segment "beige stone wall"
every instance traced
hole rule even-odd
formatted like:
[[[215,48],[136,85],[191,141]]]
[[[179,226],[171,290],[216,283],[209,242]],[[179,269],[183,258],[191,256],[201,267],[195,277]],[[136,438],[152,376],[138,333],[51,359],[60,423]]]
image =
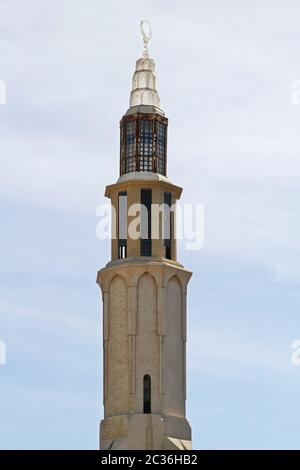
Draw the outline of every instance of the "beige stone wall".
[[[128,378],[129,372],[128,349],[128,326],[127,303],[127,287],[123,278],[117,275],[111,282],[109,292],[108,319],[108,337],[106,350],[105,375],[107,381],[105,403],[105,416],[113,416],[128,413],[129,409],[129,389]]]
[[[183,327],[182,290],[178,277],[174,276],[168,281],[167,290],[166,308],[167,326],[167,332],[165,340],[165,380],[164,413],[168,415],[183,417],[185,416],[184,383],[185,384],[184,349],[185,345],[183,339]]]
[[[140,240],[127,239],[127,258],[118,260],[118,239],[112,238],[112,261],[98,273],[97,283],[101,286],[103,301],[104,405],[104,418],[101,422],[100,431],[101,449],[182,449],[191,448],[191,429],[185,417],[185,390],[186,376],[185,355],[186,333],[186,290],[191,274],[176,261],[176,241],[172,225],[172,260],[166,260],[163,236],[156,240],[152,239],[152,257],[140,257]],[[128,206],[140,202],[140,192],[142,188],[152,188],[152,204],[164,204],[164,192],[171,192],[173,205],[180,197],[182,189],[172,184],[167,178],[157,174],[125,174],[117,183],[106,188],[106,194],[118,214],[118,192],[127,191]],[[143,378],[147,373],[151,378],[151,414],[143,414]],[[128,225],[134,217],[128,216]],[[112,231],[117,233],[117,227],[112,227]]]
[[[166,448],[170,445],[189,445],[190,435],[190,428],[185,418],[185,335],[186,312],[185,308],[186,290],[191,274],[180,265],[171,261],[151,258],[116,260],[98,273],[98,282],[102,289],[104,312],[104,398],[105,418],[101,425],[102,448],[107,448],[111,445],[115,448],[123,449],[144,448]],[[143,378],[145,374],[151,375],[151,415],[143,415]]]
[[[157,304],[157,288],[155,280],[149,273],[144,273],[138,281],[137,293],[138,297],[137,335],[136,342],[136,412],[143,413],[143,379],[144,375],[149,374],[151,378],[151,398],[152,412],[158,412],[160,407],[160,402],[158,390],[158,340],[156,328]]]
[[[126,180],[126,183],[119,183],[106,187],[106,196],[110,198],[116,214],[118,214],[118,193],[126,190],[128,207],[140,203],[140,192],[142,188],[152,190],[152,204],[157,204],[161,206],[164,202],[164,192],[166,191],[171,193],[172,205],[175,204],[180,197],[182,189],[174,185],[165,177],[163,182],[154,180],[146,180],[141,179]],[[159,239],[152,239],[152,257],[164,257],[165,249],[162,234],[161,232]],[[132,239],[128,238],[127,243],[127,256],[128,258],[140,256],[140,239]],[[172,253],[171,257],[173,261],[177,261],[177,253],[176,240],[174,237],[174,218],[172,215],[171,220],[171,229],[172,237],[171,241]],[[111,246],[112,260],[118,260],[118,239],[113,237]],[[136,216],[132,216],[128,215],[128,225],[136,220]],[[118,233],[117,225],[114,229],[114,232]]]

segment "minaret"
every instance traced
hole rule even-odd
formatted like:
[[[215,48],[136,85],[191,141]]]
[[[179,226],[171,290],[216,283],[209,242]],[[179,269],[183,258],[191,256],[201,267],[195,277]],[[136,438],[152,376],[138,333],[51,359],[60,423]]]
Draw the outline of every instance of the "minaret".
[[[186,297],[187,287],[191,274],[177,260],[175,232],[175,206],[183,190],[167,179],[167,134],[168,120],[160,107],[160,101],[156,88],[155,63],[149,56],[147,45],[152,33],[148,22],[141,21],[141,27],[144,43],[143,56],[137,60],[132,82],[129,109],[120,121],[120,176],[116,183],[106,187],[105,195],[111,199],[113,220],[112,226],[111,261],[98,273],[97,282],[101,288],[103,301],[103,377],[104,417],[100,426],[100,449],[124,450],[139,449],[191,449],[191,429],[185,415],[186,389]]]

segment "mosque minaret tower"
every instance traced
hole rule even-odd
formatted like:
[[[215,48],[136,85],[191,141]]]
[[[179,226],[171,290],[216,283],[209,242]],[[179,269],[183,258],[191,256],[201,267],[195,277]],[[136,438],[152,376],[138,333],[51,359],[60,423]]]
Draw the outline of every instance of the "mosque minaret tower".
[[[149,56],[148,43],[151,36],[151,27],[147,21],[141,21],[141,27],[144,43],[143,56],[137,60],[133,77],[129,108],[120,121],[120,175],[116,183],[106,187],[105,195],[112,201],[112,228],[111,259],[105,267],[98,272],[97,281],[102,291],[103,307],[103,389],[104,417],[100,426],[100,449],[118,450],[145,449],[165,450],[191,449],[191,429],[186,417],[186,307],[187,287],[191,274],[177,260],[175,229],[175,213],[176,201],[180,198],[182,190],[167,178],[167,140],[168,120],[160,107],[160,100],[157,90],[154,60]]]

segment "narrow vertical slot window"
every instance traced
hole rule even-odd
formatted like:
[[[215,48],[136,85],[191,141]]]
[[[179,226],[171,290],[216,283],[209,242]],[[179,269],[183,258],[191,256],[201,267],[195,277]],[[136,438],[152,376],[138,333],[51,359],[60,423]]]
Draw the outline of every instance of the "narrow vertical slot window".
[[[118,258],[121,259],[126,258],[127,254],[127,192],[120,192],[118,196]]]
[[[171,259],[171,254],[172,256],[171,249],[171,193],[169,192],[165,192],[164,195],[164,225],[163,223],[164,237],[165,256],[167,259]]]
[[[141,256],[152,256],[151,223],[151,216],[152,194],[152,189],[141,189],[141,237],[140,244],[141,242],[140,251]]]
[[[143,379],[143,409],[144,413],[149,414],[151,413],[151,379],[149,375],[145,375]]]
[[[129,173],[135,171],[135,159],[136,137],[136,123],[134,120],[130,121],[126,124],[125,143],[126,152],[125,157],[125,173]]]

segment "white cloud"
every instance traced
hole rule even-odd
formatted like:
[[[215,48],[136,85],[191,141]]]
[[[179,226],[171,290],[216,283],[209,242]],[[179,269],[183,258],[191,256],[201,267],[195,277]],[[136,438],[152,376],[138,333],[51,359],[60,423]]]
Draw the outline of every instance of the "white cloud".
[[[0,197],[7,212],[12,207],[51,208],[66,212],[95,214],[96,205],[103,199],[104,187],[116,180],[118,171],[119,141],[118,121],[127,108],[134,64],[142,49],[139,27],[140,18],[149,18],[154,32],[149,48],[157,64],[158,88],[162,105],[169,119],[168,159],[169,175],[174,182],[184,187],[183,202],[204,203],[206,217],[204,251],[213,257],[223,256],[230,262],[238,259],[245,265],[249,261],[266,266],[276,279],[300,279],[300,249],[299,189],[300,185],[299,138],[300,107],[291,104],[291,83],[300,79],[299,52],[299,2],[273,0],[245,2],[213,0],[209,2],[189,1],[134,0],[130,2],[65,0],[54,2],[47,0],[2,0],[0,4],[0,77],[7,85],[7,104],[0,107]],[[192,353],[188,364],[192,372],[251,380],[268,370],[277,377],[299,373],[298,369],[286,364],[289,359],[289,343],[276,345],[276,338],[271,334],[268,340],[248,336],[231,317],[231,331],[210,326],[207,313],[205,329],[194,323],[188,343]],[[91,339],[99,344],[97,322],[72,312],[73,298],[68,312],[44,311],[25,306],[31,303],[23,298],[23,304],[2,300],[0,307],[2,318],[25,321],[31,333],[37,328],[68,335],[78,342]],[[47,255],[34,248],[34,230],[32,230],[32,244],[5,255],[6,263],[18,264],[18,269],[30,272],[30,260],[38,276],[47,262]],[[26,390],[33,410],[37,400],[59,402],[64,406],[69,399],[45,390],[35,390],[34,385]],[[44,353],[47,366],[64,357],[75,368],[73,351],[57,351],[49,343]],[[12,347],[40,358],[40,344],[35,344],[18,333]],[[77,246],[61,258],[60,272],[75,269],[71,258],[83,257],[84,248]],[[6,395],[21,389],[21,379],[13,377],[18,386],[6,385]],[[78,395],[71,397],[71,405],[80,406],[82,401]],[[289,311],[280,321],[280,327],[287,329]],[[8,266],[2,265],[1,269],[7,281]],[[1,247],[5,252],[7,240],[3,237]],[[57,250],[57,245],[49,245],[49,252]],[[28,274],[29,291],[34,282]],[[274,307],[274,317],[283,313]],[[201,262],[199,258],[195,254],[193,264]],[[267,435],[268,425],[260,423]],[[259,321],[253,326],[259,332]],[[49,286],[45,280],[44,292]],[[222,296],[221,287],[216,294]]]
[[[189,337],[188,346],[189,356],[188,360],[191,373],[205,374],[226,377],[238,378],[244,381],[255,381],[263,374],[271,374],[275,373],[288,377],[294,377],[298,376],[300,372],[299,368],[292,365],[291,360],[292,350],[288,341],[277,344],[269,339],[255,338],[238,328],[224,329],[221,330],[217,327],[204,327],[200,328],[195,325],[189,333]]]
[[[299,243],[298,190],[300,182],[300,166],[298,154],[300,108],[291,104],[290,95],[291,83],[300,76],[296,59],[299,32],[296,19],[300,9],[296,3],[267,2],[263,6],[259,1],[237,7],[236,2],[227,2],[226,7],[219,1],[202,4],[192,2],[189,9],[179,2],[172,2],[171,13],[168,3],[132,1],[130,9],[119,2],[92,2],[83,9],[81,3],[66,0],[58,4],[34,1],[23,3],[16,0],[2,3],[0,9],[2,77],[9,84],[9,105],[1,108],[1,152],[0,195],[8,200],[64,210],[95,212],[95,208],[102,199],[105,185],[117,180],[119,140],[118,120],[126,110],[135,60],[142,51],[138,25],[141,17],[150,17],[154,34],[149,48],[157,63],[158,84],[162,105],[170,119],[169,134],[169,173],[173,181],[184,186],[184,201],[205,203],[206,223],[205,249],[212,254],[221,253],[238,258],[255,259],[271,268],[277,278],[299,279]]]
[[[88,318],[85,314],[80,315],[75,313],[39,310],[30,306],[26,306],[7,301],[0,301],[0,311],[1,315],[9,317],[11,319],[14,317],[20,321],[24,319],[39,328],[48,330],[53,329],[57,330],[58,329],[62,332],[67,331],[71,331],[79,337],[89,340],[99,338],[100,333],[98,320]]]

